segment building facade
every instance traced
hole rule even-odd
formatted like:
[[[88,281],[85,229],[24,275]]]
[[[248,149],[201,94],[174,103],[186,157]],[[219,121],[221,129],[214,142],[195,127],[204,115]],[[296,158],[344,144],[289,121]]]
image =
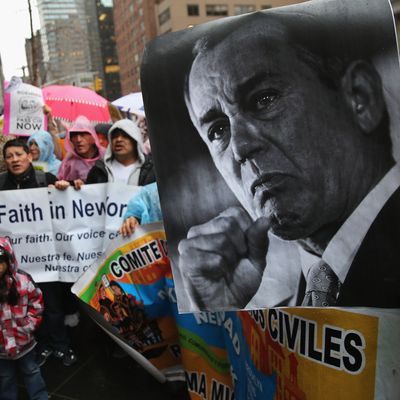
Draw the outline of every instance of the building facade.
[[[194,25],[200,24],[221,17],[237,15],[254,11],[301,2],[300,0],[170,0],[114,0],[114,18],[118,55],[120,63],[120,71],[122,94],[140,91],[140,68],[144,47],[147,42],[157,36],[168,32],[175,31]]]
[[[3,113],[4,101],[4,79],[3,68],[1,58],[1,54],[0,57],[0,115],[4,114]],[[2,125],[1,126],[2,128]]]
[[[40,86],[46,81],[47,70],[44,66],[43,60],[43,56],[40,30],[37,30],[33,37],[25,40],[25,52],[27,60],[27,66],[29,74],[29,83]],[[32,55],[34,51],[35,55]]]
[[[117,49],[119,63],[122,94],[126,94],[133,92],[140,91],[140,66],[143,52],[146,43],[157,35],[155,16],[155,0],[114,0],[114,21]]]
[[[301,2],[301,0],[196,0],[158,0],[156,8],[156,13],[157,33],[160,35],[171,31],[175,31],[183,29],[189,26],[196,25],[215,19],[223,17],[239,15],[247,13]]]
[[[101,60],[100,74],[97,78],[95,86],[96,91],[111,101],[115,100],[121,96],[120,69],[117,52],[115,34],[113,14],[113,5],[112,0],[96,0],[97,24],[99,43],[100,46]]]
[[[96,68],[92,63],[87,24],[86,8],[84,0],[38,0],[37,3],[41,27],[41,40],[43,55],[43,64],[45,71],[45,83],[58,83],[81,84],[83,75],[84,75],[83,81],[85,82],[90,74],[94,74]],[[93,76],[91,80],[93,83]]]

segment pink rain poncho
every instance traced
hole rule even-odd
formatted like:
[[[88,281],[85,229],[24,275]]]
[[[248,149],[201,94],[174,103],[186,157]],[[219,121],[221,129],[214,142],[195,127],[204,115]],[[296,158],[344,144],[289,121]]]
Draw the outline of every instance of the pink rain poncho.
[[[65,147],[67,154],[61,164],[58,175],[58,179],[63,180],[73,180],[80,179],[85,182],[89,171],[95,163],[98,160],[103,158],[105,150],[100,144],[96,133],[93,126],[87,118],[83,116],[79,116],[68,130],[65,140]],[[80,156],[74,151],[74,147],[70,139],[70,132],[88,132],[94,139],[95,146],[97,147],[98,151],[97,155],[93,158],[84,158]]]

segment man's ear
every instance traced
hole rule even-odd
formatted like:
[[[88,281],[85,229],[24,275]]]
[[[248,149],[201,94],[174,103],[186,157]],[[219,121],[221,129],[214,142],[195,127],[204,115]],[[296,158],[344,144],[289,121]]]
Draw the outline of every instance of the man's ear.
[[[385,110],[385,105],[382,88],[382,83],[379,75],[371,63],[360,60],[351,63],[348,67],[342,79],[342,87],[346,101],[351,110],[355,121],[364,133],[369,134],[373,132],[382,120]]]

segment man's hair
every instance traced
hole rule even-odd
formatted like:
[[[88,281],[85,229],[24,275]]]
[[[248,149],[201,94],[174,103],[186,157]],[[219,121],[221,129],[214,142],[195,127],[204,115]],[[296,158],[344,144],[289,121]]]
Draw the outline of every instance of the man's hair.
[[[134,138],[129,135],[126,131],[120,128],[116,128],[111,132],[110,137],[111,139],[116,135],[122,134],[121,133],[132,141],[132,143],[136,144],[137,142]]]
[[[72,137],[80,134],[83,135],[81,134],[91,135],[91,133],[90,132],[82,131],[70,131],[69,136],[70,134],[70,138],[72,138]]]
[[[18,139],[13,139],[11,140],[6,142],[3,148],[3,158],[7,157],[6,156],[6,152],[7,148],[12,147],[21,147],[28,155],[29,153],[29,149],[28,145],[24,142]]]
[[[312,16],[308,14],[298,13],[291,15],[268,11],[267,13],[263,12],[258,12],[239,17],[236,21],[232,19],[229,23],[220,23],[212,33],[207,33],[196,42],[193,48],[193,61],[199,56],[213,49],[228,37],[237,33],[242,30],[246,29],[251,30],[252,27],[257,26],[256,34],[263,34],[267,35],[272,22],[277,27],[282,29],[283,38],[287,41],[288,46],[294,49],[297,57],[307,65],[315,70],[322,81],[330,88],[338,88],[340,80],[351,61],[350,54],[343,52],[339,55],[334,54],[328,50],[324,44],[324,40],[321,36],[324,32],[321,28],[318,21]],[[294,21],[305,21],[301,25]],[[249,19],[246,24],[245,19]]]
[[[292,48],[299,60],[315,71],[321,82],[330,90],[339,90],[343,76],[351,62],[357,60],[362,60],[368,63],[375,69],[364,48],[357,52],[350,44],[348,49],[343,46],[331,50],[330,42],[326,37],[325,27],[321,25],[318,19],[307,13],[287,13],[271,10],[267,12],[257,12],[233,18],[229,21],[218,20],[214,31],[207,33],[196,41],[192,53],[193,57],[192,65],[197,58],[212,50],[230,36],[240,34],[240,31],[257,27],[254,31],[256,35],[269,35],[274,28],[281,29],[282,35],[282,40],[286,40],[288,46]],[[376,129],[386,133],[385,135],[377,135],[377,140],[386,146],[392,147],[390,135],[390,120],[386,106],[381,121]],[[191,66],[185,77],[184,88],[184,94],[186,105],[190,107],[189,79]],[[270,31],[271,23],[276,25]]]

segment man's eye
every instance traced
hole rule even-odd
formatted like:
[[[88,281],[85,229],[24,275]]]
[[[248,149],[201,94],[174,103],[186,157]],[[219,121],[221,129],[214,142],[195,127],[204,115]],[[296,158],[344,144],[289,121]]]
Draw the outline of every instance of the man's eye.
[[[263,91],[265,92],[258,93],[253,96],[250,103],[251,109],[252,109],[256,111],[263,110],[268,108],[275,102],[278,97],[278,93],[275,91]]]
[[[207,135],[210,142],[221,140],[222,140],[225,135],[229,134],[229,124],[225,123],[226,122],[214,124],[208,131]]]

